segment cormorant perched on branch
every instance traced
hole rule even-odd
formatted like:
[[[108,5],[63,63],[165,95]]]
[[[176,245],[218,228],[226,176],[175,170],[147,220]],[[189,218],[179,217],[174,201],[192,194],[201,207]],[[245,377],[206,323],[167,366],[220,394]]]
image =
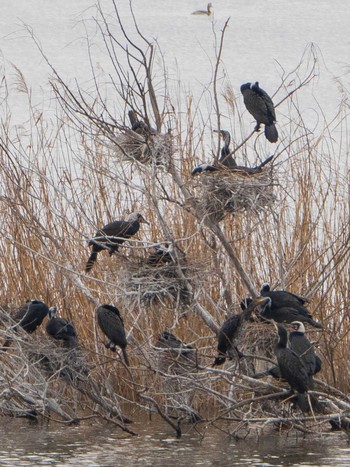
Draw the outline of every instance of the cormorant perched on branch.
[[[296,330],[289,333],[289,347],[304,363],[310,379],[311,387],[313,386],[313,376],[321,371],[322,363],[321,359],[315,354],[313,347],[309,340],[305,336],[305,328],[302,322],[296,321],[291,323]],[[270,375],[277,379],[281,379],[282,377],[278,365],[269,369],[254,375],[255,378],[259,378]]]
[[[210,16],[212,12],[212,3],[208,3],[207,6],[207,10],[197,10],[193,12],[192,11],[192,15],[205,15]]]
[[[43,302],[39,300],[30,300],[20,307],[15,314],[14,320],[17,324],[13,328],[14,331],[17,331],[18,326],[22,327],[27,333],[33,333],[42,323],[45,318],[49,312],[48,306]],[[5,341],[2,347],[7,347],[11,344],[12,338],[7,336]]]
[[[259,87],[259,82],[252,83],[248,83],[244,84],[240,88],[243,95],[245,105],[249,113],[256,119],[257,123],[254,131],[259,131],[261,123],[265,125],[265,135],[268,140],[273,143],[277,142],[278,138],[278,133],[275,125],[276,119],[274,105],[271,99],[267,93]]]
[[[61,340],[64,342],[64,346],[71,348],[76,347],[78,344],[77,334],[73,324],[66,319],[60,317],[56,317],[57,307],[50,307],[49,312],[49,319],[46,325],[46,332],[52,337],[57,340]]]
[[[296,305],[282,306],[273,306],[273,298],[266,296],[269,300],[265,305],[263,309],[260,314],[261,317],[268,320],[273,320],[279,323],[291,323],[294,321],[299,321],[310,324],[312,326],[317,328],[322,329],[322,325],[317,322],[313,319],[311,315],[308,311],[304,306],[295,304]]]
[[[221,150],[221,155],[219,159],[219,162],[228,168],[236,168],[237,164],[233,157],[232,158],[231,152],[232,152],[230,148],[231,136],[229,132],[225,130],[214,130],[214,132],[220,133],[221,137],[223,138],[224,144],[224,145]]]
[[[140,227],[140,223],[148,223],[140,213],[134,212],[125,220],[117,220],[105,225],[102,229],[98,230],[93,238],[89,242],[89,246],[92,246],[92,251],[86,265],[85,272],[89,272],[92,268],[97,259],[97,254],[104,249],[108,250],[110,255],[117,251],[120,244],[137,233]]]
[[[242,313],[231,315],[222,325],[218,333],[218,344],[217,348],[219,356],[215,358],[213,366],[224,364],[226,358],[232,358],[232,351],[234,348],[239,358],[245,356],[238,350],[237,346],[246,322],[251,317],[252,313],[258,306],[262,306],[267,302],[268,298],[262,297],[258,297],[251,300],[251,301]]]
[[[97,322],[100,328],[105,335],[109,340],[105,343],[105,347],[108,348],[114,352],[116,351],[116,346],[119,346],[121,348],[126,365],[130,366],[129,363],[128,356],[126,350],[127,343],[126,336],[124,328],[124,324],[119,311],[115,306],[107,304],[103,304],[96,309]]]
[[[290,347],[295,354],[301,359],[305,366],[309,377],[308,387],[313,389],[313,377],[320,368],[316,367],[320,366],[321,360],[316,361],[316,356],[313,345],[310,342],[305,336],[305,328],[302,322],[298,321],[295,321],[291,323],[294,327],[294,331],[290,332],[289,337]]]
[[[297,392],[297,399],[299,406],[303,412],[309,411],[309,405],[306,392],[313,386],[310,386],[310,377],[304,362],[294,351],[287,347],[288,339],[288,334],[286,329],[280,324],[273,323],[278,331],[279,339],[275,349],[275,353],[282,378],[286,380],[290,386],[292,390]]]

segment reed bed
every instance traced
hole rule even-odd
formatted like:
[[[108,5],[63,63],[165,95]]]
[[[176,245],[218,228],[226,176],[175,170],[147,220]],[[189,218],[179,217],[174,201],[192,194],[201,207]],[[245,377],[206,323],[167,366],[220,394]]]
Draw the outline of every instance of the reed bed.
[[[15,134],[3,102],[4,123],[0,130],[0,211],[1,215],[0,268],[2,275],[1,304],[10,304],[15,308],[31,298],[40,298],[74,323],[79,337],[81,356],[88,373],[68,381],[62,368],[77,368],[53,342],[44,337],[42,330],[31,336],[15,334],[13,348],[1,354],[3,377],[0,382],[3,415],[26,414],[35,406],[35,415],[63,422],[84,420],[85,415],[114,421],[124,428],[134,409],[160,413],[179,435],[185,420],[195,421],[202,434],[210,425],[238,437],[257,427],[261,431],[284,423],[304,432],[327,431],[331,417],[344,415],[350,408],[347,394],[350,389],[347,374],[350,335],[349,314],[349,196],[347,123],[348,111],[344,100],[331,124],[325,121],[312,133],[298,110],[296,95],[308,92],[319,59],[310,47],[310,60],[281,78],[281,85],[274,100],[283,111],[273,165],[251,182],[236,176],[219,174],[201,177],[201,197],[191,172],[197,161],[208,161],[205,139],[214,130],[209,121],[204,128],[192,100],[179,102],[169,92],[166,73],[163,84],[153,84],[150,71],[157,48],[140,36],[142,47],[134,51],[140,62],[138,80],[146,83],[146,91],[140,95],[136,82],[112,83],[116,103],[122,99],[121,114],[134,104],[159,135],[166,135],[165,122],[169,120],[172,134],[171,151],[164,145],[167,162],[160,162],[158,156],[122,158],[112,138],[125,127],[126,115],[113,123],[117,129],[106,141],[101,114],[112,116],[108,101],[102,100],[97,81],[95,92],[70,88],[53,68],[52,88],[57,98],[57,121],[49,121],[33,112],[22,136]],[[313,318],[322,323],[324,331],[316,337],[323,368],[313,393],[323,401],[324,412],[308,418],[280,401],[286,398],[285,386],[270,380],[254,380],[238,361],[228,361],[222,369],[211,368],[216,354],[216,332],[227,315],[239,312],[239,301],[249,295],[255,295],[266,280],[274,287],[285,288],[308,297]],[[121,245],[118,254],[101,253],[89,276],[83,272],[89,254],[88,239],[102,226],[114,219],[124,219],[137,209],[151,224],[141,228],[135,237]],[[250,167],[268,151],[262,134],[246,133],[243,122],[246,116],[230,90],[229,82],[223,95],[213,94],[218,104],[215,128],[220,127],[220,106],[228,109],[235,132],[235,155]],[[120,357],[104,347],[95,320],[95,306],[111,302],[120,308],[129,342],[130,369],[125,367]],[[250,324],[241,345],[256,365],[263,357],[273,360],[273,347],[277,338],[270,326],[260,323]],[[196,350],[192,367],[179,370],[177,352],[154,349],[160,332],[168,330]],[[159,244],[180,249],[174,263],[152,268],[145,262],[151,250]],[[210,203],[217,203],[211,191],[230,183],[230,197],[204,223],[203,216]],[[4,338],[12,329],[4,309],[1,332]],[[306,66],[306,77],[296,89],[291,87]],[[113,37],[102,17],[100,26],[112,43]],[[238,205],[227,203],[240,186]],[[160,364],[161,355],[170,353],[170,363]],[[335,142],[331,134],[335,130],[345,137]],[[125,102],[125,84],[131,97]],[[29,393],[32,403],[21,396]],[[48,359],[51,369],[42,365]]]

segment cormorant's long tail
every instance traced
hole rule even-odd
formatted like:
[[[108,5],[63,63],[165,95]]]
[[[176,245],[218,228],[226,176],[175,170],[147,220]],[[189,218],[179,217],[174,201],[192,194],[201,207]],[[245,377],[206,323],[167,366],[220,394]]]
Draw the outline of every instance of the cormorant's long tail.
[[[92,251],[86,264],[85,271],[87,274],[93,267],[93,266],[97,259],[97,252],[93,251]]]
[[[125,362],[127,366],[130,366],[128,356],[125,348],[122,348],[122,351]]]
[[[273,143],[277,142],[278,138],[278,134],[277,129],[274,123],[270,124],[272,125],[265,125],[265,135],[269,142]]]

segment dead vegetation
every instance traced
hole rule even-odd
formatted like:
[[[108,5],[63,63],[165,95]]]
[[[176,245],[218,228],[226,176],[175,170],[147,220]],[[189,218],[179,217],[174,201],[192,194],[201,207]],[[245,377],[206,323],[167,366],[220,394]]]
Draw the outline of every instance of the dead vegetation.
[[[49,123],[33,112],[29,125],[36,132],[14,137],[9,116],[1,128],[0,167],[0,206],[1,218],[0,267],[2,274],[1,302],[17,306],[34,297],[44,300],[49,306],[56,305],[76,326],[81,347],[78,353],[68,353],[44,336],[41,330],[32,336],[15,334],[12,348],[1,354],[3,373],[0,382],[2,415],[46,417],[68,424],[91,417],[110,420],[125,429],[133,410],[157,412],[181,435],[181,422],[196,422],[203,435],[209,425],[233,436],[243,436],[258,426],[259,432],[284,425],[305,432],[328,431],[330,418],[346,416],[350,410],[348,373],[349,323],[349,186],[347,160],[349,149],[346,137],[335,143],[331,130],[346,134],[348,113],[344,100],[335,119],[311,133],[298,110],[297,96],[307,90],[317,73],[318,59],[311,46],[308,58],[289,74],[284,71],[274,100],[283,111],[279,130],[281,138],[274,152],[273,165],[252,178],[219,172],[194,179],[190,173],[197,160],[208,161],[207,134],[212,134],[212,128],[202,128],[189,100],[185,112],[177,112],[167,86],[167,75],[156,87],[152,78],[158,48],[139,33],[137,45],[130,38],[115,6],[115,20],[120,32],[111,32],[110,23],[98,9],[96,18],[117,76],[111,84],[115,102],[120,102],[120,118],[116,117],[100,91],[100,84],[93,71],[95,91],[69,87],[41,50],[52,71],[52,86],[57,98],[57,123],[48,131]],[[320,399],[323,410],[307,418],[292,408],[292,401],[281,403],[289,396],[285,386],[270,379],[254,380],[247,369],[252,361],[257,370],[274,360],[272,349],[277,338],[269,325],[251,323],[242,342],[246,362],[228,361],[222,369],[211,368],[216,351],[216,331],[226,316],[239,310],[238,302],[248,295],[256,295],[261,284],[267,281],[279,288],[287,288],[311,299],[310,311],[325,329],[317,339],[323,368],[313,394]],[[101,253],[91,275],[82,273],[89,253],[86,242],[98,228],[138,209],[151,224],[121,246],[118,254]],[[266,153],[266,140],[255,132],[245,136],[242,113],[228,86],[223,96],[216,87],[220,65],[220,49],[212,85],[217,115],[216,128],[220,128],[220,108],[226,105],[236,130],[235,153],[250,167]],[[130,370],[124,367],[121,359],[104,348],[95,326],[94,309],[100,303],[116,303],[122,314],[129,341]],[[166,329],[194,348],[195,357],[182,363],[183,354],[155,347],[158,337]],[[126,125],[128,109],[137,109],[137,115],[157,134],[139,135]],[[146,261],[156,245],[167,245],[173,253],[171,263],[151,265]],[[115,60],[115,51],[125,56],[132,72],[125,82],[124,65]],[[3,338],[12,330],[5,310],[1,331]]]

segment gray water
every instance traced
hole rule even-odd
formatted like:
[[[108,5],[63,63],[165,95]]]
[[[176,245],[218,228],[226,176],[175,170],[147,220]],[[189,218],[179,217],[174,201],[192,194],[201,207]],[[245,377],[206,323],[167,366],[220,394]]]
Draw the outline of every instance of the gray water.
[[[126,437],[122,432],[111,425],[64,427],[53,424],[42,426],[21,420],[4,421],[0,429],[0,466],[38,466],[47,465],[64,466],[71,465],[78,466],[114,466],[118,465],[133,466],[194,466],[198,465],[209,466],[249,465],[260,466],[338,466],[350,464],[350,447],[345,436],[340,433],[330,433],[321,437],[304,438],[301,434],[264,435],[259,438],[251,437],[241,440],[231,440],[217,430],[207,431],[203,440],[194,429],[184,427],[184,436],[180,439],[176,439],[168,426],[154,420],[150,422],[139,422],[132,425],[132,429],[138,433],[137,437]]]

